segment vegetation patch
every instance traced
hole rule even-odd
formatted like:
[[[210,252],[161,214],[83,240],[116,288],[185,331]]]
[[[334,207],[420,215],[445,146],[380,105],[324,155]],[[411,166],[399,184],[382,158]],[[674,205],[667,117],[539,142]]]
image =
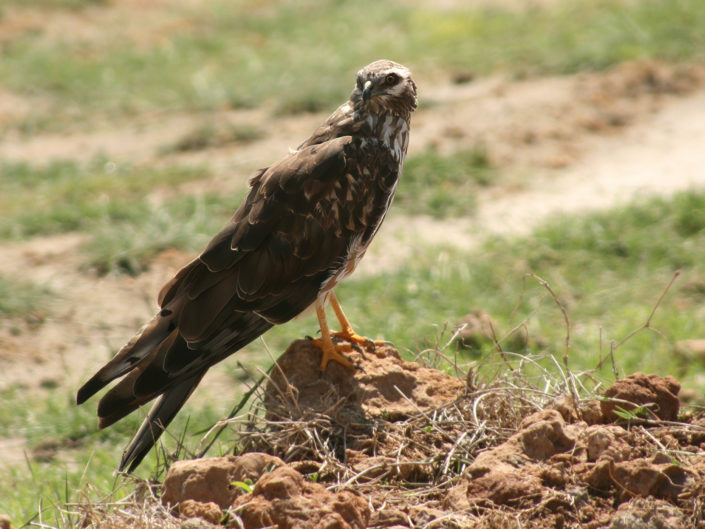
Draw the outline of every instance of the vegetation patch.
[[[135,35],[123,32],[125,24],[113,24],[97,41],[65,33],[48,39],[32,27],[2,43],[4,60],[0,64],[0,83],[14,90],[47,96],[53,101],[56,113],[76,112],[84,119],[94,119],[97,113],[117,116],[158,109],[206,110],[255,106],[272,100],[283,113],[332,110],[352,87],[351,72],[378,57],[392,57],[430,76],[452,71],[458,80],[502,70],[518,75],[559,74],[602,69],[622,61],[638,59],[691,60],[705,57],[705,41],[701,29],[705,24],[705,7],[700,0],[619,2],[583,0],[524,10],[507,10],[487,7],[417,8],[368,0],[352,4],[333,1],[278,4],[235,3],[212,0],[195,8],[182,5],[174,7],[182,21],[162,38],[126,45]]]
[[[165,154],[176,152],[184,152],[197,151],[212,148],[218,148],[233,144],[246,144],[255,141],[264,137],[264,131],[254,126],[229,124],[225,125],[205,124],[194,129],[184,135],[172,144],[166,146],[161,150]]]
[[[206,177],[208,173],[201,168],[177,167],[156,168],[117,163],[107,160],[97,160],[86,166],[71,161],[54,161],[42,166],[35,166],[25,163],[5,163],[0,166],[0,239],[22,239],[26,237],[86,229],[97,221],[116,222],[143,218],[143,211],[148,205],[146,194],[160,187],[165,187]]]
[[[74,527],[75,519],[64,511],[66,506],[84,500],[88,495],[98,501],[107,494],[126,493],[125,482],[114,475],[115,467],[125,443],[143,420],[139,413],[128,417],[107,430],[97,430],[94,406],[76,407],[73,392],[70,388],[59,388],[46,395],[39,394],[30,398],[19,388],[9,387],[0,390],[0,419],[3,425],[0,444],[12,440],[22,440],[22,449],[16,460],[3,459],[3,473],[7,478],[0,483],[0,508],[20,525],[31,521],[49,523],[53,526]],[[191,418],[185,414],[175,420],[166,441],[170,452],[155,450],[144,466],[154,472],[163,471],[165,463],[179,453],[181,458],[188,454],[179,440],[187,429],[191,434],[204,431],[219,418],[219,412],[203,406]]]
[[[39,307],[41,302],[46,299],[49,293],[48,289],[22,280],[15,277],[0,275],[0,313],[7,316],[18,315],[26,315],[33,312]]]
[[[125,214],[119,219],[108,217],[99,218],[88,227],[89,240],[83,247],[86,257],[85,266],[101,274],[115,272],[136,275],[148,268],[151,259],[161,251],[173,248],[195,253],[203,249],[213,235],[222,228],[241,200],[241,196],[230,197],[217,194],[208,194],[200,196],[183,196],[160,205],[153,205],[145,200],[121,205]]]
[[[395,206],[405,210],[411,214],[425,214],[441,218],[467,216],[472,215],[475,207],[474,193],[478,188],[502,182],[498,171],[492,166],[487,153],[481,145],[469,150],[443,155],[432,149],[410,157],[405,161],[403,175],[395,199]]]

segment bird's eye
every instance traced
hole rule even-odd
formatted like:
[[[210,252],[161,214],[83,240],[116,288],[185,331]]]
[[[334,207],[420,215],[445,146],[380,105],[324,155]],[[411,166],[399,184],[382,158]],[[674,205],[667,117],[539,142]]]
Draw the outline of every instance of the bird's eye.
[[[363,81],[362,77],[358,77],[357,80],[357,87],[360,89],[364,88],[363,87]]]
[[[390,74],[386,76],[385,83],[390,86],[395,84],[398,80],[398,76],[394,74]]]

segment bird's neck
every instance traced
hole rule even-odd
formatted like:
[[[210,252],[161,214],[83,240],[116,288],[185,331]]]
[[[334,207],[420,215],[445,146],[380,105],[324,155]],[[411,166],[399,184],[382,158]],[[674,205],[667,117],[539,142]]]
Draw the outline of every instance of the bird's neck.
[[[375,112],[360,113],[356,112],[356,121],[363,121],[367,130],[368,134],[376,138],[385,146],[389,149],[394,159],[401,163],[406,155],[408,144],[409,120],[408,116],[401,116],[392,112],[387,112],[373,113]]]

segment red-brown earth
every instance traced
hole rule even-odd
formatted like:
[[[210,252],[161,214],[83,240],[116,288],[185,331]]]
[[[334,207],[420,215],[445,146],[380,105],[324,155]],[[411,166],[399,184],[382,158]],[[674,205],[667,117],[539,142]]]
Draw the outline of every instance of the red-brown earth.
[[[388,346],[351,354],[361,368],[353,374],[335,363],[322,375],[319,370],[320,352],[308,339],[294,342],[275,365],[261,401],[262,413],[241,427],[241,454],[173,463],[160,490],[165,518],[184,527],[227,527],[295,529],[436,528],[685,528],[705,528],[705,415],[687,415],[679,410],[679,384],[674,378],[637,373],[617,381],[597,399],[577,400],[568,393],[545,404],[531,394],[536,388],[502,384],[477,386],[472,374],[464,380],[419,363],[403,361],[396,350]],[[120,515],[113,513],[104,521],[111,527],[120,525]]]

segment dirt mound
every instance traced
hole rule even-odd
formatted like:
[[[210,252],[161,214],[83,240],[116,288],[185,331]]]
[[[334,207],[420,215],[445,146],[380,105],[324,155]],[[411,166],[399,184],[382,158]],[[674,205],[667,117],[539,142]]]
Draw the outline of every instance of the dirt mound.
[[[291,344],[278,361],[270,379],[265,396],[265,405],[271,417],[292,416],[292,406],[317,413],[329,413],[334,409],[337,416],[353,421],[384,415],[391,421],[407,416],[411,413],[438,407],[459,395],[465,386],[463,382],[437,370],[421,366],[417,363],[404,361],[397,350],[390,346],[377,346],[370,349],[349,354],[350,359],[359,364],[360,368],[352,377],[348,369],[337,363],[331,363],[324,374],[320,373],[321,351],[308,340],[300,340]]]
[[[348,355],[362,368],[353,374],[335,363],[324,374],[319,373],[320,351],[307,340],[295,341],[281,358],[261,398],[263,408],[244,424],[239,445],[242,455],[174,463],[165,480],[162,501],[189,527],[360,528],[470,527],[591,528],[705,528],[705,416],[690,417],[684,422],[674,422],[679,413],[677,380],[638,373],[616,382],[598,399],[577,401],[568,394],[531,401],[537,390],[508,379],[484,387],[471,377],[464,382],[439,370],[401,359],[391,346]]]

